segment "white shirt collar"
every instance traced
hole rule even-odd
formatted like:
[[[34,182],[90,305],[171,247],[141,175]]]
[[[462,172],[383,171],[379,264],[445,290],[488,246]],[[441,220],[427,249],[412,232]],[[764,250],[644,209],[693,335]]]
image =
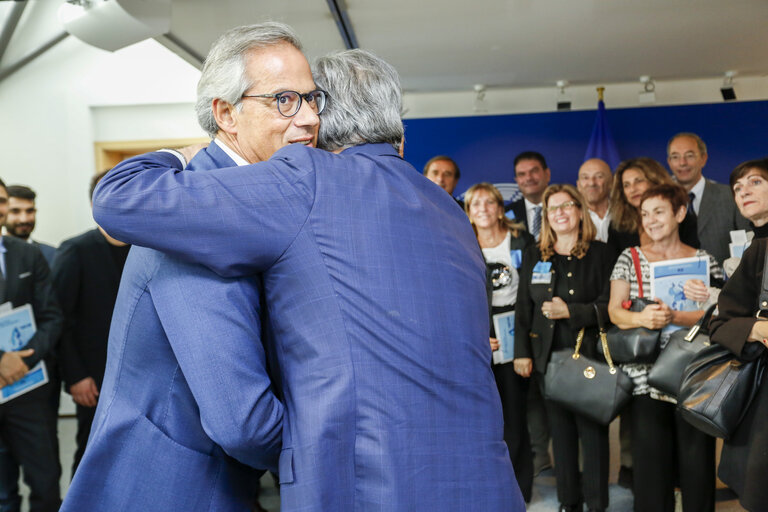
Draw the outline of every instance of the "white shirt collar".
[[[234,161],[237,166],[248,165],[250,163],[241,156],[235,152],[230,148],[222,141],[216,138],[212,141],[227,154]]]
[[[693,203],[694,211],[698,214],[705,186],[705,178],[702,176],[698,182],[692,188],[689,192],[694,194],[694,199]]]
[[[541,203],[537,204],[531,202],[526,198],[524,198],[525,206],[526,207],[526,211],[532,212],[535,207],[541,207],[542,205]]]

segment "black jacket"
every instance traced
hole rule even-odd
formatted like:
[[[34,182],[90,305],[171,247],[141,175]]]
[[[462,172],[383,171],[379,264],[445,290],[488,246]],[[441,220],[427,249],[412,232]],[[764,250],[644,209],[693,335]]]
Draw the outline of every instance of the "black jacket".
[[[730,440],[724,444],[718,472],[721,479],[736,492],[742,505],[750,511],[763,511],[768,510],[768,444],[768,378],[764,375],[757,395],[745,417]],[[711,339],[740,355],[756,319],[758,297],[760,292],[767,241],[763,239],[755,239],[749,248],[745,251],[740,265],[722,289],[718,301],[719,315],[713,318],[710,324]],[[768,357],[764,349],[762,357]]]
[[[38,247],[20,240],[7,236],[2,239],[6,249],[5,258],[5,289],[0,298],[0,303],[10,301],[14,307],[30,304],[33,309],[37,331],[25,347],[34,349],[34,354],[23,359],[30,368],[43,359],[50,359],[52,355],[62,328],[62,316],[51,287],[49,266]]]
[[[616,258],[611,249],[604,242],[592,241],[586,255],[580,259],[573,257],[571,275],[558,269],[553,259],[551,283],[547,284],[531,284],[534,266],[542,259],[538,246],[531,246],[525,252],[520,272],[515,323],[515,358],[532,358],[534,369],[541,373],[545,373],[552,349],[556,322],[565,322],[571,337],[567,342],[571,346],[575,346],[576,336],[582,327],[587,327],[582,351],[585,355],[594,357],[597,338],[597,320],[593,305],[598,304],[604,319],[608,319],[607,306],[609,291],[609,278]],[[557,321],[545,318],[540,310],[543,302],[552,300],[559,280],[566,280],[569,292],[566,296],[560,296],[568,305],[571,318]]]
[[[54,260],[53,277],[54,286],[65,317],[65,322],[59,349],[59,361],[62,377],[68,387],[89,376],[96,381],[97,386],[101,388],[106,362],[108,337],[112,315],[121,277],[120,269],[116,265],[107,241],[97,228],[62,243]]]

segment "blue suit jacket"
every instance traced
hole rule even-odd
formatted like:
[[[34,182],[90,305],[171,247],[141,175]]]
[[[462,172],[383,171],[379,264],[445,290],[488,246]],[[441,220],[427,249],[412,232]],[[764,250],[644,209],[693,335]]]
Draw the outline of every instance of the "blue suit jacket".
[[[205,264],[224,276],[262,272],[271,334],[269,349],[277,360],[286,409],[279,469],[283,511],[510,511],[525,510],[502,435],[501,405],[491,370],[484,262],[470,224],[455,201],[399,157],[389,144],[351,147],[338,155],[295,145],[281,149],[266,163],[202,173],[177,172],[180,164],[174,156],[163,152],[144,155],[124,162],[103,179],[93,201],[96,221],[118,239],[158,249]]]
[[[133,247],[127,259],[111,325],[105,378],[87,449],[63,505],[62,511],[111,510],[146,512],[151,511],[249,511],[253,502],[258,472],[246,466],[275,469],[279,453],[283,407],[272,395],[260,333],[259,282],[257,278],[225,279],[202,266],[189,264],[152,250]],[[234,164],[215,144],[191,162],[191,170]]]

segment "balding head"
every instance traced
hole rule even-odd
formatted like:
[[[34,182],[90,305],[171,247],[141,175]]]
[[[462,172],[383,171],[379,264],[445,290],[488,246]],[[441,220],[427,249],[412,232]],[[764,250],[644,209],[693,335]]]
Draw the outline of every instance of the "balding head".
[[[602,205],[607,208],[612,182],[612,176],[610,167],[606,162],[598,158],[593,158],[584,162],[579,169],[578,174],[577,188],[584,197],[590,209],[595,210],[600,210]]]

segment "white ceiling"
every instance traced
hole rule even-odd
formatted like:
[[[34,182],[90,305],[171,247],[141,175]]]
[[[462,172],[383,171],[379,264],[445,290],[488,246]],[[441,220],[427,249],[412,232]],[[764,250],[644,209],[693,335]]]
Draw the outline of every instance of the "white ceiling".
[[[360,47],[372,50],[393,64],[402,76],[404,88],[409,91],[470,90],[477,82],[492,87],[552,87],[563,78],[573,84],[636,82],[641,74],[661,81],[722,76],[726,70],[735,70],[741,75],[768,75],[768,0],[475,0],[471,2],[452,0],[346,0],[347,12]],[[326,0],[173,0],[171,36],[204,57],[213,39],[228,28],[269,18],[288,23],[299,33],[309,58],[345,48]]]

